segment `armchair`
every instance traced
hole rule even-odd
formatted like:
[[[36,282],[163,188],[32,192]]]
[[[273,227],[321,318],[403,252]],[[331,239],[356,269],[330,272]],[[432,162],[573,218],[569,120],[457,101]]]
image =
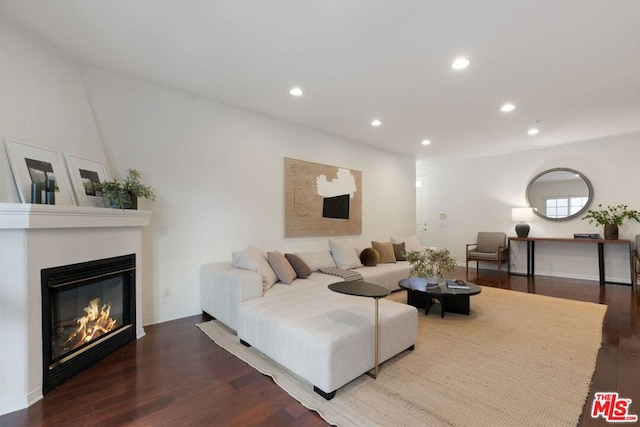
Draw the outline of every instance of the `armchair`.
[[[476,261],[476,274],[479,275],[479,262],[489,262],[497,264],[498,272],[498,276],[500,276],[502,263],[509,262],[508,249],[506,245],[506,233],[502,232],[478,232],[476,243],[471,243],[466,245],[466,280],[469,281],[469,262]]]

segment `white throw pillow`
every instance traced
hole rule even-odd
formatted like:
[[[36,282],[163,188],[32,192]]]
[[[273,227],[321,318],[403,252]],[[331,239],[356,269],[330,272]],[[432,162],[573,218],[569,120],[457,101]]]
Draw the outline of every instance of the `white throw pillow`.
[[[390,237],[391,242],[396,244],[405,242],[405,252],[421,251],[423,247],[418,240],[417,236],[413,235],[408,237]]]
[[[359,259],[359,255],[357,252],[355,247],[351,241],[345,240],[329,240],[330,251],[334,261],[338,268],[343,269],[347,269],[358,268],[363,266]]]
[[[371,246],[371,242],[358,239],[348,239],[350,240],[346,240],[351,243],[351,244],[355,249],[358,256],[360,256],[360,255],[364,249],[372,247]]]
[[[278,279],[270,265],[265,254],[260,250],[252,246],[247,246],[244,250],[235,252],[232,253],[232,265],[237,268],[252,271],[259,273],[262,277],[263,291],[269,290]]]
[[[323,268],[335,268],[337,267],[333,258],[330,251],[326,249],[326,251],[298,252],[294,253],[304,261],[310,269],[313,272]]]

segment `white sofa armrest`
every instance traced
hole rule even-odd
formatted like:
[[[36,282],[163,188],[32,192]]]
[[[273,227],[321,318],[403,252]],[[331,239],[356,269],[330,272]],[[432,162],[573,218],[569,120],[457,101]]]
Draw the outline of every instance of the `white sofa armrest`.
[[[262,278],[259,273],[235,268],[229,263],[210,263],[202,266],[200,273],[200,298],[202,310],[234,330],[237,330],[237,316],[239,304],[250,299],[261,298],[263,294]]]

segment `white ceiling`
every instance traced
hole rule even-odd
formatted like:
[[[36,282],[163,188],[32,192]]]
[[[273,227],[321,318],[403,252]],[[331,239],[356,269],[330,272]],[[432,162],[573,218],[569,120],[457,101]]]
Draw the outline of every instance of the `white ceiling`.
[[[640,131],[640,0],[141,0],[0,0],[1,15],[85,63],[114,70],[353,140],[416,156],[419,160],[497,154]],[[472,64],[464,71],[453,71],[449,64],[460,54],[469,58]],[[506,115],[498,110],[506,100],[516,104],[516,110]],[[294,84],[303,88],[305,95],[296,99],[287,93]],[[525,132],[539,121],[540,134],[532,137]],[[375,117],[383,122],[377,129],[369,124]],[[419,144],[426,137],[433,142],[427,148]]]

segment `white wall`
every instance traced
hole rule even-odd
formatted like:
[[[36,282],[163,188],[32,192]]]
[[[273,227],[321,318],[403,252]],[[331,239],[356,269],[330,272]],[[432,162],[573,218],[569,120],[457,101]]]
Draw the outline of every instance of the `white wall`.
[[[466,243],[474,243],[477,231],[505,231],[510,236],[515,236],[514,224],[511,220],[511,208],[526,205],[525,191],[529,180],[548,168],[565,167],[575,169],[588,177],[594,188],[594,201],[591,207],[626,204],[632,209],[640,210],[640,194],[636,177],[640,152],[640,133],[552,147],[541,148],[525,152],[492,157],[426,164],[417,167],[417,175],[426,175],[428,215],[427,244],[448,247],[457,257],[459,265],[464,265]],[[536,273],[597,280],[598,271],[595,245],[548,244],[537,242],[536,247]],[[535,217],[530,223],[531,229],[529,236],[572,238],[574,233],[603,233],[603,229],[580,219],[554,222]],[[629,282],[628,249],[619,244],[605,249],[607,280]],[[526,253],[523,245],[514,249],[512,256],[516,271],[526,271]],[[624,224],[620,229],[620,239],[633,239],[636,234],[640,234],[640,224],[632,221]],[[439,213],[446,213],[446,220],[439,220]]]
[[[12,138],[35,145],[99,160],[104,160],[103,150],[81,76],[80,68],[69,58],[59,51],[20,31],[0,17],[0,138]],[[5,151],[4,140],[0,145],[0,202],[19,202],[19,198]]]
[[[153,210],[152,225],[145,233],[145,251],[151,271],[145,271],[143,318],[146,324],[199,313],[199,268],[203,263],[231,260],[231,252],[251,244],[265,251],[274,250],[286,251],[328,249],[327,238],[284,238],[283,208],[284,184],[284,157],[362,170],[363,194],[363,231],[362,240],[388,240],[391,235],[402,236],[415,234],[415,162],[412,157],[395,154],[352,142],[136,79],[91,67],[83,68],[83,74],[112,172],[122,178],[127,168],[134,167],[142,172],[144,181],[154,187],[158,195],[158,201],[142,205]],[[165,288],[171,296],[163,296]]]

